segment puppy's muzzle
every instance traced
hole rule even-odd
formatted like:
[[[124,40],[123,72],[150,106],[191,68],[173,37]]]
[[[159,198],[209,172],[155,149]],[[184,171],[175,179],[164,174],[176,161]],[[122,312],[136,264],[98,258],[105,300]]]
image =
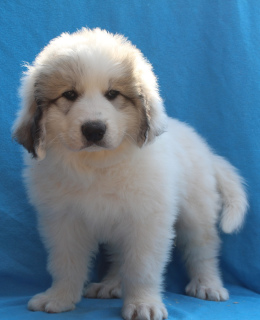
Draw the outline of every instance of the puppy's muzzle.
[[[91,142],[95,143],[102,140],[106,131],[106,126],[103,122],[99,121],[94,121],[92,122],[88,122],[84,123],[81,127],[81,129],[83,136],[88,140],[86,141]]]

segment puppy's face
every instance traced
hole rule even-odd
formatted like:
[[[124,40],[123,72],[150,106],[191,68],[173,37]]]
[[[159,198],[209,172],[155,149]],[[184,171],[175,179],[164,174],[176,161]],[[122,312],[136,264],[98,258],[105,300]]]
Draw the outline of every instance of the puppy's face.
[[[72,53],[67,57],[62,57],[62,64],[56,62],[56,67],[48,76],[40,75],[35,87],[39,95],[44,91],[43,96],[47,101],[45,121],[46,133],[46,141],[49,146],[61,143],[65,147],[73,151],[78,151],[85,149],[88,151],[97,151],[103,148],[108,149],[114,149],[118,147],[124,139],[130,139],[141,143],[145,140],[148,129],[148,119],[143,107],[140,104],[141,94],[135,86],[135,80],[132,76],[132,70],[123,63],[115,60],[105,55],[93,53],[87,57],[84,51],[76,54]]]
[[[40,159],[44,158],[47,150],[63,147],[76,152],[83,150],[94,152],[104,149],[114,149],[127,140],[140,146],[147,140],[151,140],[162,131],[164,113],[160,97],[158,93],[156,79],[149,64],[143,57],[141,53],[124,38],[120,36],[115,36],[99,29],[91,30],[84,29],[73,35],[65,34],[51,42],[36,59],[25,75],[21,89],[24,106],[14,127],[14,136],[27,150]]]

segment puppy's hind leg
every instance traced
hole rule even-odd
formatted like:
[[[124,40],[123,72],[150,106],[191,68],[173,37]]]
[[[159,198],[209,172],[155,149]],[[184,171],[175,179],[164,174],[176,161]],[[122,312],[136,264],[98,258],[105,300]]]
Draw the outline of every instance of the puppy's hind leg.
[[[117,254],[113,253],[110,257],[111,257],[111,265],[107,274],[102,280],[100,283],[91,283],[87,285],[84,289],[83,294],[84,297],[89,298],[110,299],[117,298],[121,298],[122,294],[121,284],[120,269],[120,265],[119,258]]]
[[[215,224],[218,210],[217,201],[210,201],[199,199],[203,201],[195,201],[190,205],[187,203],[183,209],[176,226],[177,230],[177,246],[181,249],[189,276],[191,280],[185,290],[188,295],[202,299],[216,301],[224,301],[229,299],[228,291],[224,287],[220,275],[218,264],[218,254],[220,242]]]

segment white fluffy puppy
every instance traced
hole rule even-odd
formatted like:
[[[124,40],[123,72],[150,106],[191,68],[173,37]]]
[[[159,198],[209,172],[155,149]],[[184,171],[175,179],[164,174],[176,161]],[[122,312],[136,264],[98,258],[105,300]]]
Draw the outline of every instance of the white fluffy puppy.
[[[91,30],[84,29],[72,34],[65,33],[55,39],[39,54],[22,79],[21,93],[23,105],[14,127],[14,138],[32,154],[34,159],[27,157],[25,173],[30,200],[37,209],[39,216],[39,229],[49,254],[48,268],[53,278],[52,287],[45,292],[37,295],[29,301],[28,308],[35,311],[58,312],[72,310],[83,295],[90,298],[102,298],[123,297],[124,303],[122,313],[124,319],[149,319],[160,320],[167,317],[167,312],[161,298],[163,271],[169,259],[176,228],[177,234],[177,243],[183,250],[184,258],[191,281],[186,288],[187,294],[203,299],[220,301],[228,299],[228,292],[223,286],[218,267],[218,254],[220,242],[216,227],[219,220],[223,231],[229,233],[241,227],[247,207],[247,202],[241,179],[234,168],[224,159],[214,154],[203,140],[189,126],[167,117],[158,90],[157,81],[151,66],[139,50],[122,36],[114,35],[99,29]],[[100,243],[107,244],[112,263],[110,271],[101,283],[84,286],[88,279],[87,268]]]

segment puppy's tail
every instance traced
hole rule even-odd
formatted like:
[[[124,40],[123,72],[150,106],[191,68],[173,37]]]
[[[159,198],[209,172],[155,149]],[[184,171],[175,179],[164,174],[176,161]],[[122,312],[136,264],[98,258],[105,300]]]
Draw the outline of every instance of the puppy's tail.
[[[237,171],[231,164],[221,157],[214,155],[214,162],[215,172],[219,190],[222,196],[223,204],[223,209],[221,217],[220,225],[222,229],[225,233],[231,233],[240,229],[243,224],[246,212],[248,208],[248,203],[243,180],[237,172]]]

